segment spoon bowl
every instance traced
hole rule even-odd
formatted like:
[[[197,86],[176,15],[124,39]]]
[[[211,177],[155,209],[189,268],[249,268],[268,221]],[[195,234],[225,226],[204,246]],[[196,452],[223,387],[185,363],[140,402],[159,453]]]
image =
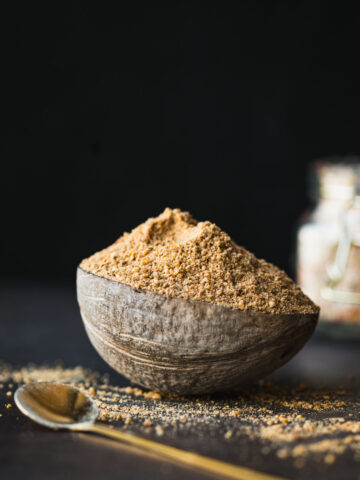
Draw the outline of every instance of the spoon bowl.
[[[22,412],[33,420],[42,425],[54,429],[67,428],[72,429],[85,427],[94,423],[98,415],[98,409],[94,401],[91,400],[89,396],[74,387],[67,385],[45,382],[39,382],[25,385],[17,390],[14,397],[15,403]]]
[[[143,290],[136,290],[127,285],[98,276],[78,268],[77,275],[77,294],[85,329],[96,350],[109,365],[135,383],[151,389],[180,394],[205,394],[221,391],[237,390],[244,384],[264,377],[285,363],[300,350],[313,333],[318,319],[318,313],[308,314],[295,313],[287,314],[274,314],[252,311],[245,311],[199,301],[164,296]]]

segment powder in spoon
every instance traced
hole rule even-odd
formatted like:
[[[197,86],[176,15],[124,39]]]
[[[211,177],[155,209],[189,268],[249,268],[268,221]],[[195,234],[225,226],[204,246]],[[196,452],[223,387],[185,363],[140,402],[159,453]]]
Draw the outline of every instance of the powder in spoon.
[[[189,213],[174,209],[167,208],[159,217],[149,219],[129,233],[124,233],[114,244],[82,261],[80,266],[83,270],[108,279],[124,283],[136,289],[143,289],[171,297],[179,297],[207,302],[243,310],[250,310],[274,313],[318,313],[318,308],[285,273],[273,265],[257,258],[250,252],[234,243],[229,236],[214,224],[208,221],[198,223]]]

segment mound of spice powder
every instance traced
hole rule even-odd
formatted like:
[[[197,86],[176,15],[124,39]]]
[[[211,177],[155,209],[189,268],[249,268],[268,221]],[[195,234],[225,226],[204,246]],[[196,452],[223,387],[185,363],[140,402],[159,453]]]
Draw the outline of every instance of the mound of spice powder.
[[[206,302],[243,310],[250,310],[274,313],[318,313],[318,308],[285,273],[273,265],[257,258],[250,252],[234,243],[229,236],[214,224],[208,221],[198,223],[189,213],[174,209],[167,208],[159,217],[149,219],[129,233],[125,233],[114,244],[82,261],[80,266],[83,270],[108,279],[124,283],[136,289],[142,289],[171,297],[179,297]]]

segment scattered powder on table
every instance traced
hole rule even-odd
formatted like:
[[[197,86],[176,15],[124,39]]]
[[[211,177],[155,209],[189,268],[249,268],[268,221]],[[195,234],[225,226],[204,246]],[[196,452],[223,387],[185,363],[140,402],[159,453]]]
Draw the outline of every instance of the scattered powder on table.
[[[317,313],[318,309],[293,281],[282,271],[273,265],[257,258],[250,252],[234,243],[229,236],[214,224],[208,221],[198,222],[191,217],[189,213],[167,208],[160,216],[149,219],[129,233],[125,233],[114,244],[82,261],[80,267],[84,270],[102,277],[129,285],[136,289],[142,289],[172,297],[180,297],[212,303],[243,310],[250,310],[274,313]]]
[[[185,397],[128,387],[120,387],[110,384],[108,378],[83,367],[69,368],[33,365],[20,368],[0,364],[0,381],[4,388],[0,390],[3,405],[0,409],[2,415],[14,415],[7,407],[5,392],[10,388],[14,391],[17,385],[37,381],[51,381],[71,384],[89,394],[99,406],[99,420],[132,432],[152,437],[182,447],[182,438],[191,438],[193,447],[202,453],[216,456],[219,442],[226,442],[229,459],[235,462],[247,462],[251,456],[250,443],[261,456],[276,456],[278,460],[296,468],[301,468],[307,465],[322,470],[336,462],[346,453],[347,461],[360,462],[360,400],[357,390],[341,387],[334,389],[308,387],[304,384],[284,385],[261,381],[240,394],[229,396]],[[212,439],[216,440],[212,447]]]

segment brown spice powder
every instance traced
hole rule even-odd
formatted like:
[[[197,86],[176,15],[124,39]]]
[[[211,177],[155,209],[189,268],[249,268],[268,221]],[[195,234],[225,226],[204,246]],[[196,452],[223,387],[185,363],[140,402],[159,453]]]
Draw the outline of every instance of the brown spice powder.
[[[231,396],[183,397],[171,394],[165,395],[155,391],[147,392],[132,386],[122,387],[111,385],[106,377],[83,367],[70,368],[29,365],[19,369],[0,363],[0,381],[6,384],[6,388],[17,388],[11,382],[19,384],[41,381],[51,381],[71,384],[92,396],[99,408],[99,420],[138,434],[159,437],[170,443],[179,442],[184,435],[191,436],[198,446],[203,446],[205,438],[215,438],[226,443],[238,462],[247,459],[245,446],[254,441],[253,448],[264,456],[275,455],[283,461],[291,462],[297,468],[302,468],[307,464],[321,467],[333,464],[345,453],[356,462],[360,462],[360,402],[357,390],[316,388],[301,384],[285,385],[269,382],[259,381],[257,385],[250,386],[244,392]],[[4,414],[13,404],[6,404],[1,410]]]
[[[198,223],[189,213],[167,208],[160,216],[149,219],[129,233],[125,233],[114,244],[82,261],[80,267],[86,271],[108,279],[124,283],[136,289],[143,289],[171,297],[179,297],[207,302],[243,310],[250,310],[274,313],[317,313],[318,308],[285,273],[273,265],[257,258],[250,252],[234,243],[229,236],[214,224],[208,221]]]

